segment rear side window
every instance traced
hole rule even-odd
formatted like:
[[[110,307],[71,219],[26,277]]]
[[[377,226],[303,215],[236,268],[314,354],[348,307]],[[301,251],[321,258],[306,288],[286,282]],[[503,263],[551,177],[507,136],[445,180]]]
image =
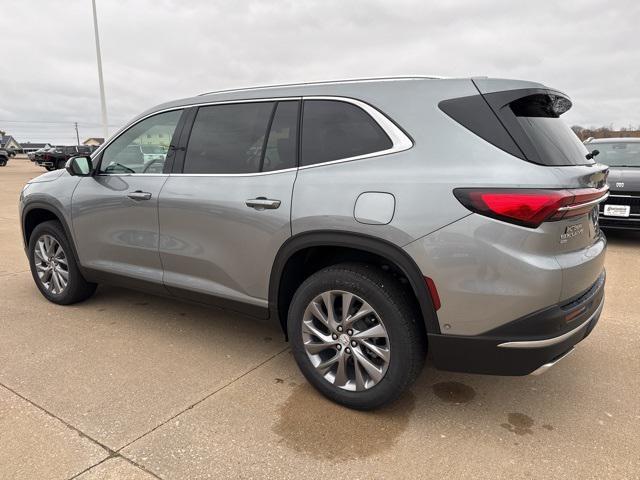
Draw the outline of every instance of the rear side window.
[[[333,100],[305,100],[303,111],[302,148],[301,165],[310,165],[374,153],[390,149],[393,145],[391,140],[381,127],[363,110],[355,105],[341,101]]]
[[[269,122],[275,106],[275,102],[255,102],[199,107],[191,132],[187,148],[183,173],[212,174],[224,174],[255,173],[260,171],[264,142]]]

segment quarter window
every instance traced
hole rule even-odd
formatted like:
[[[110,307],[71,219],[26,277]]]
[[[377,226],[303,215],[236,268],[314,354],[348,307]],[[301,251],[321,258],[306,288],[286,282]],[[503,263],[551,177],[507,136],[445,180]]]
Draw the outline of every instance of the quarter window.
[[[207,174],[222,174],[255,173],[260,171],[264,141],[270,119],[275,106],[274,102],[256,102],[208,106],[199,108],[192,129],[185,157],[184,173]]]
[[[309,165],[374,153],[390,149],[393,145],[389,137],[379,125],[363,110],[355,105],[341,101],[331,100],[304,100],[302,138],[302,152],[301,165]]]
[[[139,122],[126,131],[115,140],[103,151],[100,166],[100,173],[115,174],[138,173],[162,173],[168,150],[170,141],[182,114],[182,110],[176,110],[155,115]]]

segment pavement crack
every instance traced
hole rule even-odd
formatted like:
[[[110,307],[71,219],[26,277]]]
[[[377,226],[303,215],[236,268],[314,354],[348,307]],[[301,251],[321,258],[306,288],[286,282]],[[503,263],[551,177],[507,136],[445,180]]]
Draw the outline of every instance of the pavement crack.
[[[283,349],[277,352],[268,358],[225,384],[221,386],[172,416],[138,437],[118,449],[117,452],[120,452],[146,436],[152,433],[176,418],[190,410],[238,381],[264,365],[288,350],[289,350],[289,345]],[[122,455],[124,459],[128,457]]]
[[[111,452],[109,455],[100,461],[90,466],[78,473],[69,478],[68,480],[73,480],[80,477],[80,476],[98,466],[113,458],[120,458],[124,460],[135,467],[156,478],[160,480],[165,480],[157,474],[143,466],[132,460],[122,455],[117,452]]]
[[[28,403],[61,423],[70,429],[74,431],[83,438],[87,439],[102,448],[110,454],[116,454],[117,452],[90,436],[60,417],[51,412],[45,408],[29,399],[12,388],[1,382],[0,381],[0,386],[4,388]]]

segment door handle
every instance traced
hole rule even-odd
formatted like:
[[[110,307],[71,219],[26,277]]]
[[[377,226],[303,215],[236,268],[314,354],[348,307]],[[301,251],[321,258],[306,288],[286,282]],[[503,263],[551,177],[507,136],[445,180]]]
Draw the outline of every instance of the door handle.
[[[144,192],[137,190],[139,191],[130,192],[126,195],[130,198],[137,201],[142,200],[147,200],[151,199],[152,195],[152,194],[148,192]]]
[[[273,199],[268,199],[265,197],[256,197],[258,198],[246,200],[246,205],[257,210],[272,209],[278,209],[282,201]]]

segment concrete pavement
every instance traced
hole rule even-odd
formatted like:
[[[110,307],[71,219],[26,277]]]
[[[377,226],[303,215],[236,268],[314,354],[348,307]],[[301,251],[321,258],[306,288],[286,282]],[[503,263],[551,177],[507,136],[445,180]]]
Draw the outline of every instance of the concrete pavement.
[[[332,404],[315,392],[300,375],[278,328],[229,313],[112,287],[100,287],[94,297],[81,304],[63,308],[45,301],[33,284],[20,237],[16,202],[24,181],[43,172],[26,160],[13,159],[0,172],[0,478],[95,479],[296,478],[306,476],[330,478],[640,478],[640,234],[609,234],[607,300],[599,325],[571,356],[542,376],[511,378],[442,373],[428,365],[413,390],[391,407],[377,412],[354,412]]]

